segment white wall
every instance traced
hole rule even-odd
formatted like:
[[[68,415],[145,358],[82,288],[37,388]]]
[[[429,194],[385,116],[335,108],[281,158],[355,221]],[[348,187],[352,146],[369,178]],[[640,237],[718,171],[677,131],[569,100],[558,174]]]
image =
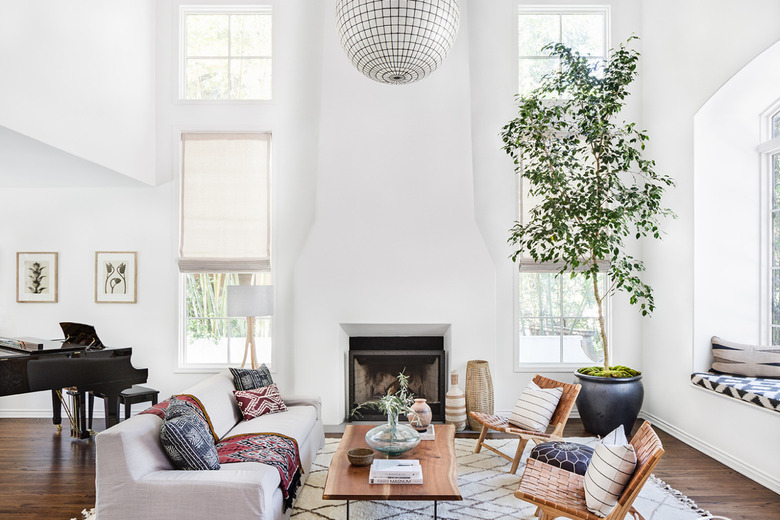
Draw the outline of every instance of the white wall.
[[[662,242],[648,242],[644,248],[650,284],[655,288],[657,309],[653,318],[643,323],[643,365],[645,376],[645,414],[688,442],[776,490],[780,489],[776,465],[778,416],[693,388],[688,377],[693,370],[694,341],[701,342],[693,334],[694,312],[694,245],[698,240],[694,233],[694,115],[710,96],[734,74],[780,37],[776,22],[780,14],[778,2],[755,0],[684,1],[661,0],[643,3],[642,11],[644,112],[643,121],[651,137],[649,151],[656,161],[658,170],[673,176],[678,184],[665,200],[680,218],[666,226],[667,234]],[[711,174],[715,177],[707,190],[717,190],[717,179],[727,177],[734,188],[736,177],[758,176],[758,170]],[[719,249],[728,263],[732,244],[739,245],[728,227],[720,238]],[[698,282],[720,287],[720,275],[705,281],[696,273]],[[723,149],[713,145],[710,153],[723,158]],[[710,172],[702,172],[702,182],[708,183]],[[726,299],[734,296],[725,291],[720,297]],[[744,194],[741,187],[730,196]],[[753,213],[752,223],[758,224],[757,214]],[[740,222],[752,220],[746,215]],[[710,335],[720,333],[711,329]]]
[[[515,1],[464,2],[461,34],[442,68],[421,83],[400,87],[375,84],[353,69],[337,42],[330,1],[274,0],[276,36],[275,100],[266,104],[197,105],[175,102],[177,41],[175,35],[178,1],[154,2],[155,34],[149,34],[149,18],[126,2],[102,3],[101,16],[125,20],[122,29],[95,35],[82,25],[80,10],[52,7],[66,26],[82,28],[95,46],[131,31],[143,49],[156,38],[154,149],[156,172],[135,175],[116,165],[103,165],[158,187],[135,186],[104,168],[92,149],[123,127],[114,116],[124,114],[128,104],[139,109],[129,131],[135,135],[148,126],[148,110],[126,95],[105,109],[105,119],[86,112],[70,137],[81,158],[56,151],[69,149],[63,141],[49,147],[19,138],[19,133],[0,131],[0,150],[20,150],[36,158],[27,168],[23,155],[0,154],[0,336],[59,336],[57,322],[68,320],[92,322],[108,346],[133,345],[135,366],[150,368],[150,383],[165,395],[180,390],[206,375],[176,373],[178,294],[176,216],[177,132],[205,130],[271,130],[274,135],[274,283],[278,291],[274,328],[276,376],[284,390],[322,394],[326,423],[340,422],[344,416],[345,345],[341,324],[449,324],[450,367],[462,371],[468,359],[488,359],[493,372],[497,409],[508,409],[532,373],[513,372],[513,270],[505,240],[514,216],[515,177],[498,139],[501,126],[513,116],[515,79]],[[769,0],[612,1],[613,46],[637,32],[642,56],[639,81],[626,115],[646,127],[651,137],[649,156],[657,161],[659,171],[673,175],[679,185],[666,199],[680,219],[666,224],[667,237],[642,247],[658,306],[653,318],[645,321],[621,297],[615,300],[612,337],[617,361],[641,367],[645,374],[645,413],[675,433],[759,479],[775,470],[751,453],[753,445],[768,442],[776,416],[693,389],[688,382],[693,363],[693,118],[698,109],[728,78],[780,37],[776,22],[780,5]],[[139,254],[138,303],[132,306],[93,303],[94,250],[137,250]],[[60,252],[60,302],[53,305],[15,303],[15,252],[36,250]],[[0,105],[0,115],[33,114],[43,132],[74,120],[76,108],[94,93],[59,98],[14,87],[19,108]],[[112,63],[71,51],[56,70],[80,70],[87,86],[111,87]],[[0,415],[47,414],[47,394],[0,397]],[[3,1],[0,8],[30,18],[35,12],[26,3]],[[131,139],[130,148],[104,154],[122,161],[143,147]],[[51,65],[37,48],[18,56]],[[81,189],[57,189],[59,172]],[[16,59],[6,71],[24,65]],[[151,76],[139,65],[144,82]]]
[[[108,2],[97,0],[82,0],[75,2],[44,0],[33,2],[2,0],[0,4],[0,66],[4,72],[0,88],[0,125],[64,151],[149,184],[156,184],[154,164],[155,32],[155,0]]]

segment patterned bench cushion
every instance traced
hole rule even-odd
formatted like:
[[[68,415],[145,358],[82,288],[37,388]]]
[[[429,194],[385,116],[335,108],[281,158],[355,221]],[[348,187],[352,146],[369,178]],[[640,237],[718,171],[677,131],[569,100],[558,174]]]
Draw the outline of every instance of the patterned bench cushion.
[[[780,412],[780,379],[736,376],[725,374],[698,372],[691,375],[692,383],[701,387],[769,409]]]

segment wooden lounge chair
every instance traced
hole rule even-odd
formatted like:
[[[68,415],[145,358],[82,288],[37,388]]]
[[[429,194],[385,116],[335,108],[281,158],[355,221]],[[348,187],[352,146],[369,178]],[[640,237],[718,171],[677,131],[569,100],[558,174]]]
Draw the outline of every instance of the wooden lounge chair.
[[[568,384],[536,375],[533,380],[540,388],[552,388],[563,387],[563,392],[561,398],[548,426],[548,430],[553,428],[550,433],[525,430],[509,424],[507,418],[499,416],[470,411],[470,416],[482,425],[481,432],[475,448],[475,453],[480,453],[482,446],[513,462],[509,472],[515,473],[517,469],[526,444],[530,440],[536,443],[562,440],[562,434],[567,421],[581,388],[580,384]],[[488,430],[493,430],[518,436],[520,440],[514,457],[508,456],[485,442]]]
[[[581,520],[602,520],[587,510],[583,484],[585,477],[529,458],[519,486],[514,495],[518,498],[538,506],[537,513],[539,520],[552,520],[559,517]],[[614,508],[603,520],[623,520],[629,512],[635,520],[643,520],[643,516],[632,507],[633,503],[664,452],[661,441],[646,420],[631,441],[637,457],[637,467]]]

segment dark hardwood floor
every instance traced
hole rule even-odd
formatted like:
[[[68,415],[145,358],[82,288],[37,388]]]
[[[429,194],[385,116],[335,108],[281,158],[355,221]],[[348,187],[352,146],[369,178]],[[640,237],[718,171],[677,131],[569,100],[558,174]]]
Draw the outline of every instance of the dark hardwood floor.
[[[67,431],[57,432],[49,419],[0,419],[0,519],[27,520],[68,520],[73,517],[81,519],[81,510],[95,506],[95,447],[93,439],[77,440],[70,438]],[[657,476],[695,501],[701,508],[733,520],[780,520],[780,496],[697,451],[657,428],[666,452],[655,472]],[[564,434],[570,436],[587,436],[579,420],[571,419]],[[328,436],[340,436],[337,429],[329,429]],[[476,434],[467,432],[458,435],[468,437]],[[96,428],[100,429],[100,422],[96,420]]]

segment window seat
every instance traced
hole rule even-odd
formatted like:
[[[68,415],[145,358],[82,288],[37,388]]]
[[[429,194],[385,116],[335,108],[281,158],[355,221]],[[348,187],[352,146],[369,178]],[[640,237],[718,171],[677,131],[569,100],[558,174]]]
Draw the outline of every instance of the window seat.
[[[737,376],[727,374],[711,372],[696,372],[690,375],[693,384],[718,393],[760,406],[767,409],[780,412],[780,379]]]

